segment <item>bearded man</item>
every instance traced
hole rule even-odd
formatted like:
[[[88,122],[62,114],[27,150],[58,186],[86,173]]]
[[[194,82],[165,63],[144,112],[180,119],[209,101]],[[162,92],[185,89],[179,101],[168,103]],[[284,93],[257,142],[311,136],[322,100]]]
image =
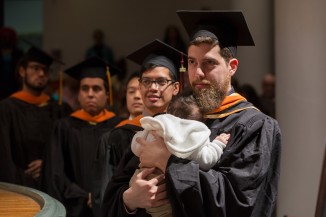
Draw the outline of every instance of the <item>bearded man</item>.
[[[41,187],[40,178],[43,159],[44,149],[49,140],[54,122],[58,119],[67,115],[71,112],[71,108],[65,103],[61,105],[56,101],[50,98],[45,92],[49,81],[50,67],[53,62],[53,58],[39,48],[32,46],[21,59],[17,67],[17,74],[19,75],[22,85],[22,89],[0,102],[0,181],[22,185],[38,189]]]
[[[168,197],[172,205],[172,216],[183,217],[203,217],[210,216],[233,217],[268,217],[272,216],[276,201],[280,165],[281,135],[277,121],[261,112],[243,97],[234,91],[231,85],[231,78],[236,72],[238,65],[236,54],[237,46],[246,46],[255,45],[242,13],[238,11],[179,11],[178,14],[191,37],[188,47],[188,71],[189,81],[201,108],[205,113],[205,124],[211,129],[211,140],[221,133],[230,133],[230,138],[219,161],[209,171],[203,171],[195,161],[178,158],[169,152],[163,140],[157,135],[152,143],[139,138],[141,146],[140,162],[143,166],[147,162],[155,162],[155,166],[165,173],[166,188]],[[155,201],[162,195],[156,194],[139,194],[137,207],[131,207],[135,216],[145,216],[138,211],[142,208],[159,206]]]

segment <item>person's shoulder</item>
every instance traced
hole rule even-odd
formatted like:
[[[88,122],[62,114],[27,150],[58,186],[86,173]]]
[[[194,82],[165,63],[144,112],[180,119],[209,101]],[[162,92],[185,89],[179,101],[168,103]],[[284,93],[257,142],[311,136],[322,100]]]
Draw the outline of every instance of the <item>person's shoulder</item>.
[[[15,111],[16,110],[13,102],[10,98],[5,98],[7,99],[2,99],[0,102],[0,116],[3,117],[7,118],[9,114]]]
[[[8,97],[0,101],[0,108],[5,108],[9,110],[7,111],[14,111],[14,110],[23,106],[27,106],[26,107],[30,105],[30,104],[25,103],[22,101],[13,97]]]
[[[50,98],[49,102],[48,100],[48,105],[55,107],[57,107],[63,109],[68,109],[72,110],[69,104],[65,102],[60,103],[56,100],[52,98]]]
[[[135,125],[130,124],[126,124],[124,125],[123,125],[113,129],[110,134],[114,136],[125,136],[129,135],[134,134],[138,131],[140,131],[144,129],[140,127]]]
[[[107,132],[102,135],[101,139],[103,143],[113,143],[127,141],[131,140],[131,139],[137,131],[143,130],[143,128],[136,126],[127,124],[113,129]]]
[[[118,115],[116,115],[111,118],[107,120],[114,124],[114,126],[118,125],[120,122],[124,120],[124,118]]]
[[[56,124],[57,128],[66,129],[73,130],[71,129],[75,128],[75,125],[80,125],[81,122],[77,119],[72,117],[73,116],[67,116],[60,118],[55,121],[55,126]]]
[[[0,106],[7,106],[11,104],[12,104],[12,99],[10,97],[6,97],[8,98],[5,98],[1,100],[0,101]]]
[[[273,118],[254,108],[250,108],[243,111],[240,116],[238,122],[239,125],[243,125],[257,127],[262,127],[279,131],[279,125],[277,120]]]

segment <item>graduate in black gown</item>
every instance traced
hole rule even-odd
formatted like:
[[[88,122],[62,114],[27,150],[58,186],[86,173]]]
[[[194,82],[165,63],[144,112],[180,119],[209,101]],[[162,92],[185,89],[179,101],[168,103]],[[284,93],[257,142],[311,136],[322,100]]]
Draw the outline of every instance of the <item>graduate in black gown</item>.
[[[130,54],[127,58],[133,61],[141,66],[140,75],[140,82],[139,86],[144,105],[144,110],[143,114],[138,116],[133,120],[126,123],[122,122],[123,125],[116,128],[110,133],[102,137],[102,146],[106,146],[109,167],[112,169],[114,175],[117,167],[121,169],[118,169],[117,173],[120,174],[120,170],[123,169],[129,161],[134,156],[130,149],[131,142],[134,134],[138,131],[143,129],[140,123],[140,119],[145,116],[154,116],[155,114],[164,113],[173,97],[178,94],[180,85],[178,76],[181,65],[181,60],[186,59],[186,55],[157,39],[153,41]],[[114,192],[113,194],[106,192],[102,207],[103,213],[107,213],[109,208],[108,201],[116,200],[117,202],[120,196],[118,192]],[[133,174],[136,168],[138,168],[138,164],[134,164],[132,168],[127,168],[129,172]],[[110,216],[119,216],[119,212],[115,212],[115,208],[110,214]],[[127,178],[124,183],[128,188]],[[114,179],[120,177],[120,175],[114,176]]]
[[[59,105],[59,102],[53,100],[44,92],[48,84],[49,79],[50,67],[53,61],[52,57],[37,47],[32,46],[21,59],[17,67],[18,73],[21,79],[22,87],[20,91],[14,93],[9,97],[0,102],[0,181],[12,183],[40,189],[40,175],[44,152],[44,149],[48,141],[55,121],[58,119],[68,115],[71,111],[70,107],[66,104]]]
[[[213,216],[226,217],[267,217],[271,216],[276,203],[277,187],[279,176],[281,144],[281,135],[277,121],[259,111],[243,97],[235,92],[231,86],[231,78],[237,70],[236,46],[254,45],[251,35],[241,12],[215,11],[177,11],[191,38],[188,48],[188,72],[190,84],[201,108],[205,112],[206,124],[211,130],[211,139],[221,133],[230,133],[230,138],[219,162],[208,171],[201,170],[196,162],[179,158],[170,154],[161,138],[155,136],[156,141],[150,142],[141,139],[137,140],[142,146],[142,153],[139,158],[134,157],[129,153],[125,155],[116,174],[112,178],[106,190],[103,204],[104,208],[103,216],[132,216],[127,213],[132,213],[136,216],[149,216],[143,208],[160,206],[166,199],[171,200],[173,216],[178,217],[209,217]],[[146,176],[151,173],[151,169],[144,170],[142,174],[136,176],[132,186],[128,186],[129,181],[138,165],[145,166],[154,162],[155,166],[165,172],[167,196],[159,183],[162,177],[158,177],[147,181]]]
[[[79,81],[79,86],[78,99],[82,109],[76,111],[69,116],[57,122],[53,132],[50,145],[47,151],[47,157],[44,166],[45,173],[44,174],[44,190],[49,194],[61,201],[64,205],[67,212],[67,216],[93,216],[91,208],[91,196],[93,169],[92,168],[97,150],[99,140],[104,133],[109,131],[117,125],[122,119],[107,109],[108,105],[110,86],[110,77],[106,74],[109,72],[112,74],[118,73],[118,69],[98,57],[92,57],[66,70],[65,73],[75,78]]]
[[[139,120],[142,116],[143,108],[143,104],[139,88],[139,80],[140,76],[139,72],[134,72],[129,77],[126,83],[126,109],[129,115],[129,118],[122,121],[112,130],[103,134],[97,152],[93,168],[94,173],[93,180],[92,201],[92,209],[96,216],[100,216],[100,206],[102,197],[107,184],[120,161],[125,149],[123,144],[130,144],[130,143],[135,132],[142,130]]]

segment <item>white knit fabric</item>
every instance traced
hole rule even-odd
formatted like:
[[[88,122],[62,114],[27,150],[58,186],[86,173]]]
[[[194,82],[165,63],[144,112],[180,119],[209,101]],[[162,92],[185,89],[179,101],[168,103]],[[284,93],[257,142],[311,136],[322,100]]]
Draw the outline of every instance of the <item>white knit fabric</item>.
[[[136,156],[139,156],[140,144],[136,142],[136,138],[140,137],[153,142],[154,137],[150,133],[150,131],[156,131],[159,136],[162,137],[169,151],[174,155],[178,157],[196,161],[202,170],[208,170],[215,165],[222,155],[225,144],[217,140],[210,142],[209,137],[211,133],[207,126],[201,122],[198,121],[182,119],[169,114],[165,114],[152,117],[143,117],[140,122],[145,131],[136,132],[131,145],[131,149]]]

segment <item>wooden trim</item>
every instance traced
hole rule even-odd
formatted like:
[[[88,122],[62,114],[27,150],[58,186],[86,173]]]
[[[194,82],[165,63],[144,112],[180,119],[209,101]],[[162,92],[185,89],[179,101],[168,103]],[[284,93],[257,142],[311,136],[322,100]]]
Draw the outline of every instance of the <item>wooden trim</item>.
[[[50,217],[66,217],[66,211],[64,207],[60,202],[46,194],[42,192],[35,189],[18,185],[8,183],[0,182],[0,194],[2,194],[1,200],[0,211],[0,216],[2,216],[1,213],[8,217],[13,217],[26,216],[26,211],[29,216],[34,216],[41,217],[45,216]],[[6,203],[11,205],[11,207],[6,206]]]

